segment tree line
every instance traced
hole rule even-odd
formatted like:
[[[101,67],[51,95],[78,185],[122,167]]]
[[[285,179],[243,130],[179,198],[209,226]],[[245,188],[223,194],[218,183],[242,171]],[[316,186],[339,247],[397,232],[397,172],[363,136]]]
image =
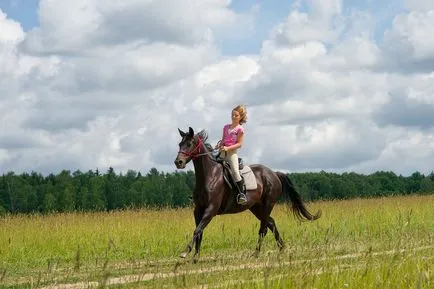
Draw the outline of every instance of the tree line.
[[[103,174],[98,170],[85,172],[64,170],[56,174],[43,175],[36,172],[17,174],[10,172],[3,174],[0,178],[0,214],[67,212],[86,211],[106,211],[133,208],[185,207],[191,204],[190,198],[195,186],[195,178],[194,171],[177,171],[170,173],[160,172],[156,168],[152,168],[144,175],[133,170],[117,175],[111,167]],[[288,174],[305,201],[363,198],[407,194],[431,194],[434,190],[434,171],[427,175],[415,172],[409,176],[396,175],[394,172],[380,171],[367,175],[352,172],[339,174],[322,171],[320,172],[294,173]]]

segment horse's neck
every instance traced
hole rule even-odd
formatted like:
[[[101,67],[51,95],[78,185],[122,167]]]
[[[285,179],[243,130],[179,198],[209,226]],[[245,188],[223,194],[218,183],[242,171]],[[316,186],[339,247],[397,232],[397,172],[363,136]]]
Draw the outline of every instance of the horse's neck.
[[[197,184],[203,182],[204,182],[208,179],[213,177],[212,174],[214,170],[212,169],[217,165],[219,165],[214,161],[212,160],[210,155],[206,154],[199,157],[193,161],[195,172],[196,178],[196,182]],[[202,145],[202,151],[207,152],[208,150],[206,149],[204,145]]]

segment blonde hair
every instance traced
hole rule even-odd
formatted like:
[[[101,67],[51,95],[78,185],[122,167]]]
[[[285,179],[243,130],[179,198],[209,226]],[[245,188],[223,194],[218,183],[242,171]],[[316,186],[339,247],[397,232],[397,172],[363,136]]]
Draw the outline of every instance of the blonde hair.
[[[240,123],[242,126],[242,124],[247,122],[247,110],[245,105],[239,105],[234,108],[233,107],[233,111],[237,111],[240,115]]]

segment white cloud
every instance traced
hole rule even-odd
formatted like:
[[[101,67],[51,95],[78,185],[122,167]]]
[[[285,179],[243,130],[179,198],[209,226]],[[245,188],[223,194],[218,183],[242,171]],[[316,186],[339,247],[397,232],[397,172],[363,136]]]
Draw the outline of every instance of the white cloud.
[[[62,169],[107,169],[110,165],[120,172],[130,169],[145,171],[153,166],[166,171],[174,170],[173,161],[178,149],[179,135],[177,129],[207,129],[212,144],[220,138],[222,125],[230,121],[230,110],[239,103],[247,103],[249,119],[246,125],[246,141],[240,153],[247,163],[259,162],[277,169],[296,171],[325,169],[340,171],[353,170],[365,172],[381,169],[407,173],[417,170],[430,171],[429,163],[433,163],[434,90],[433,79],[434,45],[431,39],[434,10],[429,1],[406,1],[407,11],[396,16],[381,41],[375,38],[376,16],[366,11],[344,8],[342,1],[308,1],[306,11],[301,11],[302,3],[295,5],[284,21],[272,28],[258,55],[222,56],[216,44],[238,37],[248,38],[254,36],[260,11],[257,7],[246,14],[237,14],[229,8],[230,1],[213,0],[199,1],[80,1],[40,0],[40,26],[25,33],[19,23],[0,12],[0,170],[55,172]]]
[[[145,43],[161,42],[174,44],[195,45],[212,41],[212,31],[214,27],[231,24],[237,20],[237,15],[227,7],[227,2],[216,0],[209,0],[196,2],[190,1],[175,1],[171,0],[152,1],[126,0],[122,1],[80,0],[67,2],[55,0],[40,0],[39,11],[41,27],[30,32],[26,43],[30,51],[68,53],[79,53],[99,46],[124,44],[140,39]]]
[[[311,1],[307,1],[308,5],[309,5],[312,11],[311,14],[314,18],[319,19],[327,23],[331,22],[333,17],[342,13],[342,7],[343,5],[342,0],[309,0]]]
[[[342,11],[339,1],[319,4],[309,13],[292,12],[284,24],[278,25],[270,41],[265,42],[259,58],[259,71],[244,86],[243,100],[254,106],[256,120],[249,133],[262,136],[263,147],[255,153],[253,148],[246,154],[254,156],[255,160],[264,163],[269,162],[282,169],[301,170],[328,169],[343,170],[347,168],[370,171],[364,164],[368,163],[379,169],[388,169],[382,164],[375,164],[382,157],[384,151],[388,151],[389,141],[396,142],[410,136],[401,134],[397,138],[392,132],[399,126],[425,129],[434,125],[434,108],[420,102],[428,102],[433,94],[429,91],[434,87],[425,75],[401,76],[384,72],[384,56],[388,53],[387,48],[402,45],[398,39],[391,39],[386,32],[386,46],[380,46],[375,43],[372,37],[376,19],[366,12],[352,12],[351,17],[341,15]],[[411,17],[411,12],[397,17],[391,30],[398,31],[399,17]],[[342,20],[341,26],[332,27],[333,19]],[[399,55],[404,62],[408,59],[403,55]],[[403,105],[401,101],[405,95],[406,101]],[[415,34],[423,32],[413,29]],[[421,44],[418,51],[423,51]]]
[[[405,0],[404,3],[406,8],[410,11],[426,11],[433,10],[434,8],[434,0]]]
[[[383,45],[383,54],[385,65],[393,69],[400,68],[409,71],[418,71],[431,72],[434,62],[434,41],[431,36],[433,34],[434,20],[434,8],[427,11],[412,11],[408,13],[397,15],[394,20],[392,28],[385,32],[385,41]]]
[[[0,43],[3,45],[10,43],[14,44],[22,40],[24,36],[21,25],[18,22],[7,19],[7,15],[2,11],[0,9],[0,27],[2,28],[2,32],[0,35]]]
[[[386,145],[386,140],[381,137],[381,131],[370,123],[361,119],[346,120],[329,118],[311,123],[297,124],[276,127],[270,131],[271,127],[267,128],[263,128],[260,132],[267,139],[266,146],[260,159],[263,162],[271,162],[276,168],[286,170],[305,170],[320,169],[326,167],[332,169],[338,169],[345,168],[355,163],[363,162],[371,159],[375,159]],[[366,142],[367,138],[371,141]]]
[[[272,38],[277,45],[296,44],[312,41],[319,41],[327,43],[332,43],[336,41],[343,28],[343,19],[341,14],[342,10],[342,0],[313,0],[307,2],[310,9],[310,13],[300,12],[297,5],[295,5],[296,9],[292,10],[285,21],[275,27],[272,32]]]
[[[389,89],[390,99],[380,107],[379,105],[373,114],[374,118],[380,125],[385,126],[391,125],[410,128],[431,129],[434,125],[434,86],[432,85],[433,73],[424,75],[416,74],[411,76],[407,75],[389,75]]]
[[[429,131],[421,132],[417,130],[409,130],[405,128],[400,128],[396,127],[388,130],[387,145],[378,157],[363,163],[354,164],[345,170],[369,171],[384,170],[400,173],[407,175],[417,171],[425,173],[428,173],[432,171],[432,162],[434,159],[434,133],[432,129]]]

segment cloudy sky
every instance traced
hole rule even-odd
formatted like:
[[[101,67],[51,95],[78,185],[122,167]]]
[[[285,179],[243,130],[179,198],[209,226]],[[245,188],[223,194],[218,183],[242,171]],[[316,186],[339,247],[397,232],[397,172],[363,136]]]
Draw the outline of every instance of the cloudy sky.
[[[63,169],[85,171],[98,168],[104,172],[111,165],[118,173],[132,169],[147,173],[152,166],[167,173],[175,170],[173,163],[180,139],[177,129],[207,129],[212,145],[220,138],[222,126],[230,121],[230,110],[239,103],[247,104],[249,114],[244,145],[240,152],[246,163],[261,163],[276,169],[292,172],[324,171],[370,173],[381,169],[407,175],[417,171],[428,174],[434,167],[434,0],[304,0],[298,1],[266,0],[146,0],[107,1],[103,0],[0,0],[0,171],[56,173]]]

